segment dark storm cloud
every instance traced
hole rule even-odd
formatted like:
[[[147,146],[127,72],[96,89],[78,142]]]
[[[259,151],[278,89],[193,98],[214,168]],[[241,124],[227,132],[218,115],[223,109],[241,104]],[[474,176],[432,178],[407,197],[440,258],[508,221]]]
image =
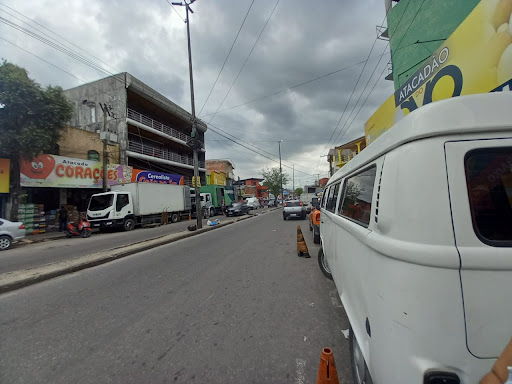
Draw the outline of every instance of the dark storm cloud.
[[[329,143],[329,139],[346,106],[362,68],[360,64],[319,80],[243,106],[223,111],[227,108],[275,93],[309,80],[365,60],[375,39],[375,26],[384,19],[384,0],[347,1],[327,0],[316,2],[301,0],[281,0],[246,65],[225,101],[221,104],[277,0],[261,0],[255,2],[217,84],[201,114],[202,119],[208,123],[218,108],[220,112],[212,119],[211,131],[207,133],[207,158],[230,158],[236,163],[236,174],[242,177],[259,176],[262,168],[276,166],[275,162],[249,151],[214,133],[215,127],[271,153],[268,157],[277,158],[277,140],[283,140],[282,149],[285,164],[312,175],[327,172],[326,158],[320,157],[331,147],[364,134],[363,123],[393,91],[392,83],[381,80],[355,120],[351,122],[390,56],[383,58],[369,85],[347,123],[351,111],[386,45],[382,40],[377,42],[367,67],[334,136],[335,139],[343,126],[346,132],[338,141]],[[189,111],[190,105],[186,35],[186,26],[164,0],[140,1],[78,1],[66,4],[52,0],[13,2],[7,4],[50,28],[111,66],[101,65],[110,72],[128,71]],[[250,0],[231,1],[225,0],[207,1],[199,0],[193,4],[194,13],[191,17],[192,48],[197,113],[202,108],[249,6]],[[83,65],[1,24],[0,34],[86,81],[92,81],[107,75]],[[3,57],[27,68],[35,79],[42,84],[50,83],[67,87],[79,85],[80,81],[0,41]],[[177,11],[184,17],[184,9],[177,6]]]

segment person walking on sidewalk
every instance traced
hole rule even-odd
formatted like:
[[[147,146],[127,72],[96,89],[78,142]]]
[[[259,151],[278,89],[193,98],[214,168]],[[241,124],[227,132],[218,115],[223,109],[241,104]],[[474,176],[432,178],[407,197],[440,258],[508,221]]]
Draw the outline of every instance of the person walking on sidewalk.
[[[58,212],[59,216],[59,232],[61,232],[66,229],[67,225],[68,213],[64,205],[63,204]]]

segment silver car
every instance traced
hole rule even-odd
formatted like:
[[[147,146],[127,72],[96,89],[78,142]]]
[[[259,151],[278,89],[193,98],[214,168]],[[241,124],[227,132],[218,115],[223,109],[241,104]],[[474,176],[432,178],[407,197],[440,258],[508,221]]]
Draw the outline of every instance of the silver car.
[[[284,202],[283,216],[283,220],[287,220],[290,217],[294,217],[301,218],[303,221],[306,217],[306,212],[305,208],[303,204],[300,200],[288,200]]]
[[[13,222],[0,218],[0,251],[10,248],[12,244],[24,238],[25,236],[25,227],[22,222]]]

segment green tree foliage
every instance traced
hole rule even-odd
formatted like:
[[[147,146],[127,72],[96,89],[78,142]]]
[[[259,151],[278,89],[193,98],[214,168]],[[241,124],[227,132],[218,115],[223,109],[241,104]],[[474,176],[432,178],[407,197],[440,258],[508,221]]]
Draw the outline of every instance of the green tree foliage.
[[[33,80],[29,78],[28,73],[25,69],[4,60],[0,65],[0,154],[9,158],[11,162],[11,182],[10,197],[11,207],[10,220],[17,220],[18,198],[20,194],[20,159],[30,160],[42,153],[51,151],[55,148],[60,136],[61,131],[70,119],[72,115],[73,108],[71,104],[65,97],[61,88],[50,86],[43,88]]]
[[[263,185],[268,187],[269,191],[276,197],[281,193],[281,185],[285,186],[284,185],[290,181],[289,176],[285,173],[281,174],[279,168],[275,167],[270,169],[267,168],[262,170],[262,175],[264,179]]]
[[[303,188],[297,187],[299,188],[296,188],[294,192],[296,197],[299,198],[300,198],[300,197],[303,193],[303,191],[304,193]]]

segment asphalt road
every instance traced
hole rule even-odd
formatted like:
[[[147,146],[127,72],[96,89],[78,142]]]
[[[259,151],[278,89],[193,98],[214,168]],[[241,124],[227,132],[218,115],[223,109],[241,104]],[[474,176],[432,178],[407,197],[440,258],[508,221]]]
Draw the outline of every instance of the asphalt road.
[[[94,232],[90,238],[84,239],[78,237],[70,238],[71,239],[63,238],[46,242],[15,246],[7,251],[0,252],[0,274],[15,271],[32,268],[39,266],[64,260],[67,260],[98,252],[163,236],[168,234],[186,231],[188,226],[195,223],[195,219],[191,221],[187,220],[162,226],[147,228],[138,228],[129,232],[116,232],[104,233]],[[211,218],[212,220],[219,219],[223,222],[234,219],[219,215]],[[251,212],[259,214],[269,209],[259,209]],[[207,220],[203,220],[204,227]]]
[[[341,383],[351,383],[348,343],[340,330],[348,328],[348,322],[333,283],[321,274],[315,257],[308,259],[298,257],[296,251],[296,225],[300,223],[312,256],[319,248],[314,245],[306,221],[283,221],[279,210],[248,220],[134,255],[106,264],[45,282],[0,296],[0,383],[304,383],[315,383],[321,350],[325,345],[333,349]]]

